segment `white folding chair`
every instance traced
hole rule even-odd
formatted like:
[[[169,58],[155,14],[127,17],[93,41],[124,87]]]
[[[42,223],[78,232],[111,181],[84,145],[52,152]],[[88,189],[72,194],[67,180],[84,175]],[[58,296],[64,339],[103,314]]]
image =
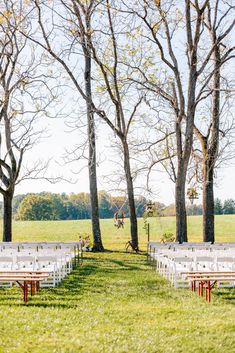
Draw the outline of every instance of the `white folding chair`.
[[[195,256],[195,270],[198,271],[213,271],[214,269],[214,258],[211,256]]]
[[[44,269],[51,273],[51,277],[50,275],[45,281],[42,281],[41,286],[44,287],[54,287],[58,284],[62,277],[61,272],[59,268],[56,256],[50,255],[39,255],[41,256],[37,256],[37,270],[41,270]]]
[[[27,255],[17,255],[16,258],[16,268],[18,269],[22,269],[30,271],[31,270],[35,270],[36,267],[35,256]]]
[[[175,257],[172,261],[169,268],[169,278],[173,286],[177,288],[178,287],[184,287],[189,285],[189,282],[186,280],[184,275],[182,275],[182,272],[193,271],[195,266],[194,265],[194,258],[192,257],[187,257],[183,256],[185,257]]]
[[[0,256],[0,271],[6,271],[14,269],[14,260],[12,256]],[[0,286],[3,287],[12,287],[12,282],[0,282]]]

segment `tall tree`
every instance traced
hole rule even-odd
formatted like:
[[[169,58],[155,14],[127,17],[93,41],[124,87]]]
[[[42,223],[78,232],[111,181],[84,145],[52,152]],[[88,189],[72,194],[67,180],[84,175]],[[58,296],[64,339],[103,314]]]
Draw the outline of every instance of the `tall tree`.
[[[142,36],[147,39],[151,49],[151,54],[154,47],[157,49],[155,56],[151,55],[151,59],[155,65],[156,71],[152,65],[146,71],[146,68],[138,69],[139,77],[136,81],[167,103],[175,117],[175,130],[177,154],[176,184],[175,186],[176,212],[176,239],[181,243],[187,240],[187,224],[185,198],[186,177],[193,143],[194,122],[197,103],[197,97],[198,85],[210,58],[215,50],[213,45],[205,51],[204,16],[210,0],[198,1],[185,0],[183,4],[176,4],[172,1],[165,2],[157,1],[148,1],[142,0],[129,11],[133,13],[145,24],[145,28],[142,32]],[[218,37],[218,46],[223,37]]]
[[[127,63],[123,63],[126,59],[126,54],[122,55],[123,47],[122,33],[125,30],[120,26],[121,20],[117,14],[116,1],[104,0],[100,16],[102,19],[102,26],[96,26],[94,29],[94,35],[90,37],[90,44],[94,60],[100,72],[101,84],[103,97],[103,119],[108,125],[119,139],[121,147],[127,192],[129,210],[131,237],[131,244],[134,249],[138,250],[138,230],[135,203],[134,190],[129,141],[129,137],[131,129],[131,125],[136,117],[143,101],[143,96],[136,91],[130,88],[130,83],[128,79],[128,72],[126,68]],[[104,22],[106,26],[106,31],[103,35],[103,26]],[[102,44],[102,48],[98,43],[98,36]],[[106,110],[104,107],[106,101]]]
[[[94,115],[96,111],[93,106],[92,99],[91,68],[91,50],[90,46],[91,26],[91,20],[97,1],[91,0],[85,2],[77,0],[73,0],[67,1],[59,0],[52,4],[50,4],[46,1],[33,0],[37,12],[36,17],[37,17],[42,38],[40,39],[36,36],[27,36],[31,40],[49,53],[51,57],[57,61],[63,68],[71,80],[78,92],[85,101],[87,113],[87,130],[89,150],[88,164],[89,174],[90,195],[92,215],[93,247],[93,251],[103,251],[104,249],[102,241],[99,218],[97,183],[96,160],[96,147],[95,124]],[[83,75],[84,89],[82,85],[79,70],[74,70],[74,62],[68,60],[73,51],[78,45],[82,50],[84,62],[83,69]],[[68,50],[64,47],[60,50],[51,39],[54,35],[54,39],[58,35],[57,28],[65,30],[63,34],[65,40],[65,35],[69,37]],[[79,9],[79,18],[77,15],[77,9]],[[74,15],[77,21],[74,24]],[[52,28],[48,28],[50,22]],[[62,18],[63,24],[59,23]],[[54,26],[54,21],[58,22]],[[50,8],[51,12],[47,12]],[[80,52],[78,48],[80,57]]]
[[[38,174],[40,168],[38,163],[32,170],[28,170],[23,173],[22,168],[23,158],[27,150],[33,147],[39,137],[41,132],[36,128],[36,121],[43,111],[52,97],[52,92],[48,91],[45,78],[40,75],[37,70],[39,62],[35,60],[33,53],[33,48],[27,47],[27,40],[16,29],[22,26],[21,17],[22,12],[21,3],[11,0],[0,3],[0,26],[1,30],[0,39],[1,46],[0,55],[0,90],[1,94],[0,105],[0,119],[1,123],[0,138],[0,192],[3,196],[4,203],[3,226],[3,241],[12,241],[12,201],[14,194],[16,184],[20,182],[23,178],[33,177],[32,173]],[[48,95],[47,99],[41,99],[40,93],[40,87],[45,89]]]
[[[63,29],[67,28],[70,36],[69,49],[69,58],[75,48],[82,48],[84,59],[84,68],[85,90],[81,85],[75,74],[74,63],[64,56],[65,50],[64,48],[60,51],[52,40],[52,36],[55,36],[55,27],[48,28],[48,4],[46,3],[47,14],[43,18],[42,9],[43,4],[36,0],[34,1],[37,11],[37,15],[39,26],[41,30],[42,40],[35,37],[29,38],[46,50],[56,61],[60,63],[67,73],[81,96],[85,100],[87,107],[89,136],[90,154],[89,164],[90,176],[90,190],[90,194],[96,193],[96,188],[93,183],[96,179],[95,166],[95,146],[94,113],[98,114],[101,119],[106,122],[120,139],[123,150],[125,177],[126,176],[131,224],[131,240],[134,248],[138,250],[138,234],[134,198],[133,179],[131,174],[130,157],[130,153],[127,139],[127,135],[130,129],[130,125],[133,119],[137,109],[141,102],[141,96],[135,104],[126,122],[120,92],[117,82],[117,42],[113,27],[111,12],[111,8],[109,2],[101,2],[94,0],[84,2],[79,0],[71,0],[67,2],[60,0],[55,3],[64,5],[62,11],[67,10],[67,17],[60,14],[58,8],[54,7],[53,10],[54,16],[53,21],[59,19],[63,21]],[[98,10],[105,13],[106,19],[105,20],[108,27],[108,34],[112,48],[114,57],[114,62],[112,65],[114,70],[114,74],[111,79],[105,66],[97,52],[97,47],[92,38],[94,32],[91,23],[95,11],[98,5],[104,5],[103,9],[99,8],[96,13],[96,20],[99,15]],[[106,111],[102,108],[97,107],[92,98],[91,85],[91,52],[92,57],[100,68],[106,88],[111,99],[114,109],[111,115],[116,114],[116,125],[109,116],[109,109]],[[94,249],[103,250],[98,224],[93,217],[92,221],[93,225]],[[97,204],[91,196],[93,214],[97,215],[96,220],[98,220],[98,202]],[[99,29],[99,35],[102,35],[103,31]],[[59,28],[58,22],[56,28]]]
[[[234,45],[227,46],[223,43],[228,37],[235,25],[234,17],[235,7],[226,2],[216,0],[212,8],[212,1],[207,4],[206,13],[204,20],[205,25],[209,33],[208,37],[210,37],[212,52],[211,57],[208,57],[208,62],[212,60],[212,68],[204,78],[204,82],[197,96],[197,103],[209,98],[211,100],[210,109],[208,113],[209,117],[207,125],[207,130],[204,134],[205,128],[200,130],[195,124],[195,132],[201,144],[202,158],[202,173],[203,195],[203,242],[211,241],[213,243],[215,239],[214,230],[214,171],[219,154],[220,134],[225,138],[226,132],[221,130],[222,122],[221,91],[223,96],[227,87],[221,87],[221,75],[225,63],[234,57]],[[229,80],[224,80],[227,86]]]
[[[72,10],[77,17],[78,23],[79,33],[76,37],[82,47],[85,66],[84,67],[85,90],[87,111],[87,120],[89,147],[89,160],[88,164],[89,172],[90,194],[92,226],[94,241],[93,250],[101,251],[104,250],[101,237],[101,233],[99,219],[98,191],[97,186],[96,159],[95,123],[93,107],[92,106],[92,95],[91,72],[91,66],[92,62],[90,41],[91,35],[91,18],[97,1],[89,1],[85,4],[79,1],[72,0]]]
[[[202,19],[208,1],[204,1],[200,7],[197,1],[193,5],[189,0],[185,0],[184,14],[181,14],[179,19],[172,13],[176,11],[176,8],[172,2],[164,4],[164,3],[152,1],[149,7],[144,0],[142,11],[137,13],[146,26],[150,40],[156,45],[161,61],[169,72],[172,78],[171,83],[168,79],[165,86],[157,81],[153,82],[146,75],[142,69],[141,74],[154,92],[162,97],[166,102],[170,104],[175,116],[175,128],[177,151],[177,171],[175,191],[176,205],[176,239],[181,243],[187,240],[187,226],[185,196],[185,189],[187,169],[191,152],[193,139],[193,127],[195,112],[195,97],[196,91],[198,56],[198,46],[200,39],[202,28]],[[175,50],[174,43],[177,28],[180,28],[180,21],[185,22],[185,29],[182,27],[180,31],[186,40],[185,46],[187,59],[187,83],[185,88],[181,73],[182,68],[179,62],[179,53]],[[153,11],[157,14],[159,15],[153,16]],[[192,13],[193,11],[194,21],[192,21]]]

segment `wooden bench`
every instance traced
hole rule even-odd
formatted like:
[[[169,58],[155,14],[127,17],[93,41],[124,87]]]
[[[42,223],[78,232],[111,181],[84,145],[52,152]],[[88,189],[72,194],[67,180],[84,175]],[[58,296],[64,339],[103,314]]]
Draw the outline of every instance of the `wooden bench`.
[[[25,303],[29,302],[28,301],[28,289],[30,285],[31,292],[31,296],[35,295],[38,291],[40,286],[40,282],[46,279],[50,274],[50,272],[46,271],[35,271],[13,270],[7,270],[5,271],[0,271],[0,282],[16,282],[20,287],[23,291],[23,298]]]
[[[204,296],[204,289],[206,294],[205,297],[208,303],[210,303],[211,299],[211,291],[217,282],[235,282],[235,271],[192,271],[188,272],[182,272],[181,274],[191,281],[191,285],[192,291],[196,291],[196,284],[198,281],[198,295],[202,297]]]

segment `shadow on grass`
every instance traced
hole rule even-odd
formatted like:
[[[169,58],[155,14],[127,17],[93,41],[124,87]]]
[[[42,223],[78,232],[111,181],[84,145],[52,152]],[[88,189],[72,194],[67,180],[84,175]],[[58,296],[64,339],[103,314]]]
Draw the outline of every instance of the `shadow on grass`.
[[[218,299],[222,299],[223,301],[228,303],[231,304],[235,305],[235,288],[218,288],[214,293],[214,294]]]
[[[104,294],[111,283],[114,287],[116,284],[116,279],[121,280],[123,276],[121,271],[130,272],[129,277],[130,278],[132,272],[149,271],[148,267],[144,266],[145,262],[141,258],[132,257],[127,253],[119,253],[119,256],[123,256],[122,260],[115,259],[115,253],[109,253],[112,255],[102,256],[89,254],[88,257],[84,257],[82,266],[80,265],[73,271],[55,288],[46,289],[42,288],[36,296],[31,298],[29,294],[29,301],[26,306],[43,307],[52,307],[67,308],[81,306],[81,299],[86,296],[100,294]],[[9,289],[0,288],[0,306],[5,305],[24,306],[22,289],[14,287]],[[128,277],[126,279],[128,282]]]

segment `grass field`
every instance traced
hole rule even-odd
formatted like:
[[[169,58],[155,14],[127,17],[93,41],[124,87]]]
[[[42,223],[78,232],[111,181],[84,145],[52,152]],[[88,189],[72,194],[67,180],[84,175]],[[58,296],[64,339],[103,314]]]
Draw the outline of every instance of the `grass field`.
[[[86,253],[83,265],[74,270],[56,289],[42,289],[39,294],[31,299],[27,305],[23,304],[20,290],[16,288],[0,289],[0,353],[157,353],[235,353],[235,289],[213,289],[211,305],[187,289],[174,289],[146,263],[146,257],[144,253],[138,255],[122,251],[128,235],[127,227],[122,231],[114,229],[111,221],[103,220],[102,225],[105,247],[115,251],[102,253]],[[74,240],[81,232],[89,232],[89,221],[71,221],[67,222],[18,222],[14,224],[14,240]],[[235,217],[231,216],[217,218],[217,241],[235,240]],[[160,230],[159,223],[151,221],[152,238],[157,240],[161,231],[173,231],[174,219],[164,218]],[[189,218],[190,240],[201,240],[199,233],[200,217]],[[146,243],[146,236],[140,224],[141,244],[144,250]]]
[[[82,235],[85,233],[91,234],[91,227],[90,220],[80,220],[76,221],[35,221],[13,222],[13,241],[41,241],[45,240],[60,241],[78,240],[80,234]],[[124,229],[119,229],[115,228],[111,219],[101,220],[102,237],[105,247],[111,249],[123,249],[127,240],[129,240],[129,220],[126,218]],[[235,241],[235,215],[222,216],[224,215],[215,217],[215,232],[216,241],[220,242],[227,241]],[[175,217],[163,217],[161,218],[149,218],[150,228],[151,240],[160,240],[161,236],[164,232],[170,232],[175,233]],[[202,216],[194,216],[192,217],[188,217],[188,241],[202,241]],[[143,219],[138,219],[140,246],[146,250],[147,236],[143,227],[144,226]]]

